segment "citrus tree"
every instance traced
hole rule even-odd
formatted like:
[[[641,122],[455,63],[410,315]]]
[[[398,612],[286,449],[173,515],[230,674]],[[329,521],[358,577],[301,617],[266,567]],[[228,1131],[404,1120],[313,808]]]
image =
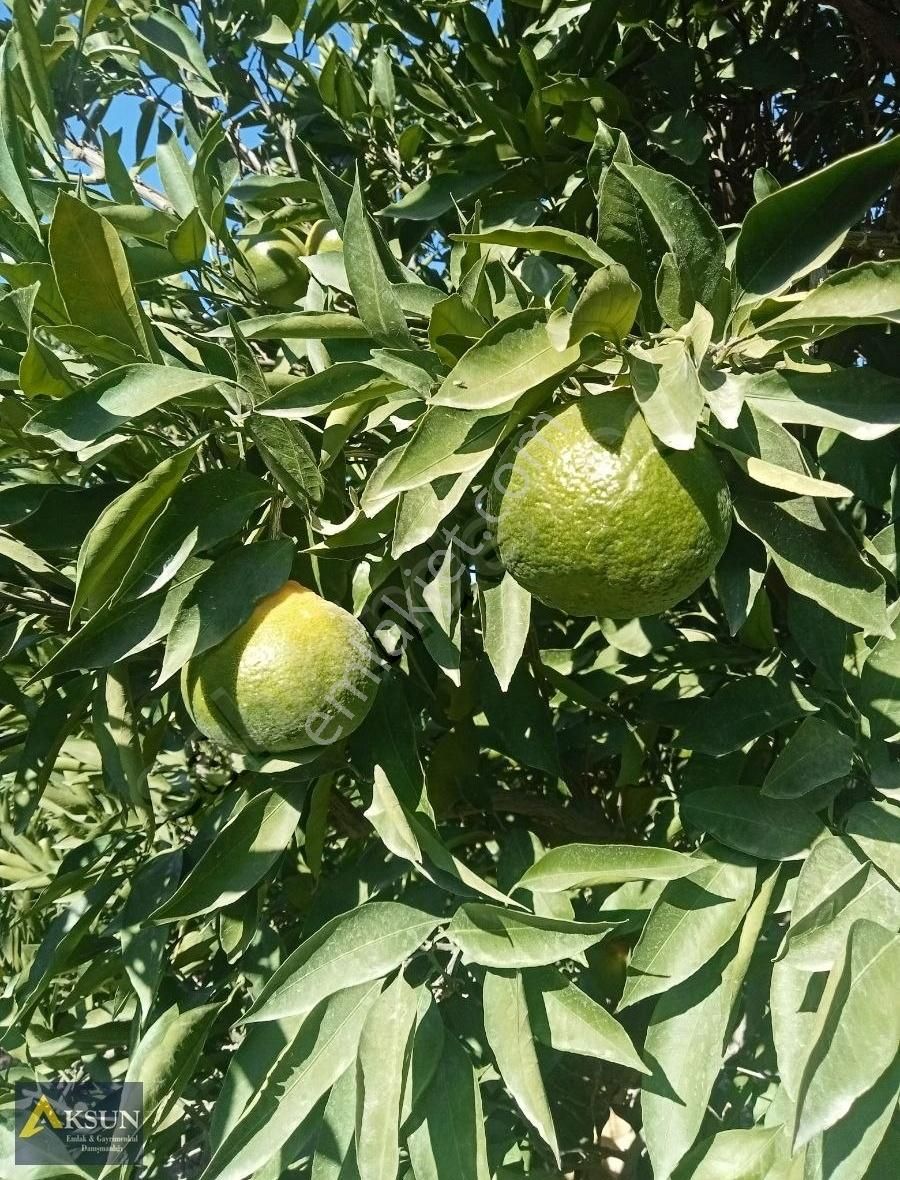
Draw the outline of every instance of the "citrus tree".
[[[15,1180],[13,1083],[84,1078],[144,1085],[144,1163],[106,1174],[222,1180],[512,1180],[516,1177],[849,1180],[896,1175],[900,851],[896,487],[900,392],[897,176],[896,7],[884,2],[716,4],[299,0],[205,5],[14,0],[0,49],[0,647],[0,1161]],[[49,1150],[36,1180],[89,1174]]]

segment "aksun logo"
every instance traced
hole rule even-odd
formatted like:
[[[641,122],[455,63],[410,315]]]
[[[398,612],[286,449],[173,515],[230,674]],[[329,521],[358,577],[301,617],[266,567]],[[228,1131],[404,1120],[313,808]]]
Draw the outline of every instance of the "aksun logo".
[[[140,1162],[143,1139],[143,1086],[138,1083],[102,1083],[82,1082],[16,1082],[15,1123],[15,1163],[25,1165],[58,1164],[66,1162],[84,1165],[131,1164]]]

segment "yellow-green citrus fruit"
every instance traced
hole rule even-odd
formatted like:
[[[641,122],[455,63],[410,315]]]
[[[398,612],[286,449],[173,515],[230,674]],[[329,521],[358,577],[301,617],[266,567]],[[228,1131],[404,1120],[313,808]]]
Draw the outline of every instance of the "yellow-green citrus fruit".
[[[273,234],[256,237],[243,249],[244,257],[253,274],[259,293],[268,303],[278,307],[289,307],[302,297],[308,286],[309,274],[302,260],[306,252],[303,241],[286,229]]]
[[[495,474],[490,499],[500,557],[512,576],[542,602],[572,615],[625,618],[656,614],[674,605],[699,588],[713,570],[727,544],[731,523],[731,498],[720,467],[712,452],[700,442],[692,451],[666,452],[655,440],[626,389],[585,398],[513,443]]]
[[[310,255],[343,250],[343,243],[341,237],[330,221],[322,219],[314,223],[309,232],[306,241],[306,253]]]
[[[247,621],[218,645],[191,660],[182,673],[182,691],[188,711],[201,733],[223,746],[243,752],[280,752],[333,743],[354,731],[365,717],[374,699],[379,680],[377,655],[365,629],[349,612],[291,580],[279,590],[260,601]]]

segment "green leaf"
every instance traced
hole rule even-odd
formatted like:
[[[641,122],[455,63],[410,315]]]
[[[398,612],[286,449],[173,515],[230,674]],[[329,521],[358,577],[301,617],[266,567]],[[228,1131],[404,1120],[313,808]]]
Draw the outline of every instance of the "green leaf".
[[[196,1064],[221,1005],[207,1004],[181,1012],[174,1005],[162,1013],[143,1036],[132,1054],[124,1081],[141,1083],[143,1090],[143,1118],[146,1125],[157,1126],[180,1097],[182,1092],[191,1082]]]
[[[769,417],[758,407],[748,402],[740,412],[735,429],[716,431],[716,442],[728,451],[747,475],[759,483],[798,495],[844,498],[851,495],[849,488],[811,476],[809,463],[800,445],[793,435]]]
[[[735,255],[735,276],[743,291],[751,295],[761,296],[781,290],[793,280],[824,264],[839,247],[846,232],[866,215],[890,183],[900,164],[900,140],[894,138],[848,156],[813,174],[770,194],[749,210],[741,228]]]
[[[644,1080],[641,1097],[644,1136],[655,1177],[668,1178],[695,1139],[703,1123],[713,1087],[720,1072],[735,1005],[765,920],[777,876],[771,875],[749,908],[739,935],[722,948],[714,960],[680,986],[665,991],[654,1007],[644,1046],[644,1057],[656,1067],[652,1078]]]
[[[622,1025],[599,1004],[554,968],[529,969],[524,976],[532,1027],[538,1040],[558,1051],[578,1054],[612,1062],[645,1073],[649,1071]]]
[[[479,233],[451,234],[451,240],[456,241],[503,245],[538,252],[548,252],[590,263],[598,267],[612,263],[613,259],[588,238],[569,230],[558,227],[540,225],[497,228]]]
[[[754,895],[757,874],[755,865],[731,853],[723,854],[722,858],[708,861],[698,860],[698,869],[692,876],[669,882],[655,904],[633,951],[619,1008],[625,1008],[646,998],[667,991],[696,973],[730,940],[743,920]]]
[[[399,1131],[401,1102],[408,1061],[409,1046],[417,1015],[419,992],[408,984],[401,973],[381,994],[370,1008],[360,1039],[357,1063],[356,1159],[360,1180],[396,1180],[399,1164]]]
[[[874,1085],[895,1059],[900,1047],[900,1010],[895,1002],[896,980],[900,971],[900,936],[871,921],[860,920],[851,927],[845,956],[832,967],[812,1036],[813,1045],[802,1076],[797,1097],[794,1145],[801,1146],[834,1124],[848,1111],[852,1103]]]
[[[400,903],[373,901],[331,920],[292,952],[268,981],[245,1018],[249,1023],[306,1014],[321,1000],[342,988],[380,978],[397,967],[419,947],[437,928],[439,919],[423,911]]]
[[[697,871],[697,860],[683,853],[668,849],[637,845],[616,845],[570,844],[554,848],[543,854],[519,879],[515,889],[526,889],[535,893],[556,893],[596,886],[648,880],[672,880],[691,875]]]
[[[98,335],[108,335],[131,348],[140,356],[151,359],[151,349],[141,312],[134,292],[123,246],[115,229],[99,214],[80,201],[61,191],[58,197],[49,231],[49,250],[58,287],[72,323],[88,329]]]
[[[891,632],[886,612],[884,583],[880,575],[864,562],[857,547],[827,505],[807,497],[781,502],[773,502],[740,497],[736,503],[736,513],[741,524],[763,542],[789,587],[798,593],[812,599],[831,613],[871,634],[886,635]]]
[[[179,607],[169,630],[163,662],[157,681],[159,686],[181,669],[192,657],[199,655],[221,642],[248,619],[256,603],[282,587],[290,576],[294,550],[289,539],[258,542],[229,551],[213,563],[197,580]]]
[[[376,400],[398,390],[397,383],[382,376],[373,364],[352,361],[336,363],[320,372],[290,383],[256,407],[261,414],[282,418],[304,418],[319,415],[325,412]]]
[[[845,329],[867,323],[900,323],[900,296],[896,293],[900,278],[900,262],[868,262],[840,272],[827,278],[801,301],[793,304],[788,310],[765,324],[760,333],[764,339],[781,339],[793,337],[820,339]]]
[[[705,404],[696,366],[688,351],[686,343],[680,340],[671,340],[647,350],[628,349],[629,366],[634,391],[648,426],[663,444],[677,450],[690,450],[694,445],[697,425]]]
[[[116,591],[129,567],[140,539],[182,480],[197,453],[198,444],[193,444],[166,459],[110,504],[100,515],[82,545],[78,555],[76,588],[71,609],[71,618],[76,618],[82,606],[97,607]]]
[[[876,865],[891,882],[900,884],[900,816],[896,807],[885,801],[868,800],[856,804],[847,814],[845,824],[846,833],[872,863]]]
[[[707,833],[728,847],[751,856],[773,860],[794,859],[802,855],[824,831],[824,826],[813,812],[788,799],[771,799],[761,795],[752,787],[712,787],[692,792],[682,799],[681,812],[688,826]]]
[[[81,668],[102,668],[110,666],[151,647],[168,633],[182,603],[196,581],[209,566],[208,562],[193,558],[186,565],[165,594],[159,593],[135,603],[124,602],[98,612],[48,660],[38,675],[42,680],[50,675]]]
[[[522,975],[515,971],[488,971],[485,975],[483,989],[484,1022],[487,1041],[497,1063],[502,1080],[524,1115],[551,1149],[558,1165],[560,1161],[555,1128],[537,1058]]]
[[[458,909],[445,934],[461,951],[465,961],[503,969],[541,966],[577,956],[615,929],[615,922],[577,922],[545,917],[481,903],[467,903]]]
[[[442,215],[494,183],[502,174],[502,168],[475,172],[446,172],[432,175],[412,188],[397,201],[380,210],[380,215],[405,220],[434,222]]]
[[[234,535],[254,510],[271,498],[273,490],[257,477],[241,469],[216,469],[202,473],[181,484],[146,533],[122,585],[132,597],[144,596],[162,588],[174,577],[193,553],[201,552]]]
[[[343,236],[344,242],[344,258],[350,287],[362,321],[375,339],[394,347],[412,347],[413,343],[399,300],[388,279],[370,227],[363,199],[359,175],[357,175],[352,196],[349,202]]]
[[[580,360],[580,349],[577,344],[558,351],[552,342],[543,309],[528,309],[509,316],[493,327],[464,354],[443,381],[433,399],[434,405],[482,412],[504,406],[527,392],[552,380],[560,381]]]
[[[353,1062],[332,1087],[322,1118],[312,1165],[311,1180],[359,1180],[356,1168],[354,1140],[357,1098],[357,1063]],[[277,1026],[258,1026],[260,1030]]]
[[[835,836],[822,839],[815,845],[803,865],[799,876],[786,939],[786,953],[792,965],[807,970],[827,971],[843,955],[850,927],[860,918],[890,925],[900,900],[900,893],[874,867],[863,862],[844,839]]]
[[[26,433],[48,438],[63,450],[77,451],[130,423],[134,419],[149,413],[176,398],[211,390],[224,382],[215,375],[162,365],[140,364],[116,369],[83,386],[71,395],[44,408],[27,423]]]
[[[367,340],[371,338],[369,328],[357,317],[347,313],[326,311],[298,312],[268,314],[241,321],[240,326],[246,340],[329,339],[348,339]],[[212,337],[228,337],[231,333],[230,328],[222,327],[211,332]]]
[[[485,1122],[478,1081],[468,1054],[455,1037],[447,1036],[444,1040],[442,1057],[433,1078],[413,1112],[413,1121],[408,1133],[408,1149],[416,1180],[489,1180],[491,1174],[488,1162],[485,1138]]]
[[[188,77],[192,74],[206,82],[214,96],[222,94],[209,68],[206,58],[198,41],[186,25],[173,14],[163,9],[155,9],[152,15],[133,18],[131,23],[139,35],[154,49],[166,55],[179,69],[184,70]]]
[[[821,718],[810,716],[805,718],[779,754],[766,776],[761,794],[774,798],[787,799],[799,797],[848,774],[852,766],[854,746],[852,740]]]
[[[665,241],[653,216],[631,183],[614,166],[606,167],[599,190],[598,243],[611,257],[624,266],[641,291],[640,316],[647,330],[654,330],[660,325],[655,296],[657,272],[665,249]],[[634,163],[624,135],[620,134],[613,159],[628,164]]]
[[[282,488],[296,505],[303,507],[320,502],[324,491],[324,481],[309,443],[300,424],[256,413],[249,415],[248,428],[265,464],[275,477]]]
[[[299,822],[306,792],[305,784],[298,788],[275,788],[256,795],[232,815],[171,897],[151,915],[153,922],[167,922],[209,913],[224,908],[240,898],[265,876],[292,839]]]
[[[484,649],[489,659],[502,691],[507,692],[522,655],[528,635],[531,613],[531,595],[505,572],[501,582],[494,586],[479,588]]]
[[[382,989],[379,982],[368,982],[346,988],[326,999],[309,1013],[295,1037],[278,1059],[262,1085],[255,1100],[216,1150],[203,1174],[204,1180],[245,1180],[270,1160],[288,1140],[296,1128],[347,1068],[356,1056],[360,1035],[369,1010]]]
[[[594,334],[618,344],[629,334],[634,324],[641,298],[640,289],[631,281],[625,268],[616,263],[594,272],[583,289],[572,311],[568,343],[577,343],[586,336]]]
[[[763,676],[745,676],[725,683],[703,707],[690,715],[681,730],[680,743],[686,748],[717,756],[732,753],[756,738],[780,728],[801,716],[804,710],[791,692],[783,685]]]
[[[13,0],[14,32],[17,59],[25,80],[32,107],[31,115],[43,146],[54,156],[59,153],[53,129],[57,123],[50,83],[44,58],[44,52],[28,0]],[[4,68],[0,62],[0,72]]]
[[[635,189],[653,216],[674,260],[670,272],[664,265],[660,275],[666,275],[658,295],[658,302],[665,318],[676,328],[689,321],[697,303],[713,311],[718,290],[725,272],[725,246],[721,233],[710,216],[687,186],[676,178],[642,165],[633,165],[617,161],[612,165]]]
[[[25,222],[37,238],[42,237],[32,198],[29,175],[22,141],[21,126],[16,110],[12,77],[13,40],[9,38],[0,47],[0,193]]]
[[[771,1127],[757,1127],[739,1130],[721,1131],[689,1153],[675,1172],[675,1180],[768,1180],[781,1175],[776,1166],[786,1150],[781,1125]]]

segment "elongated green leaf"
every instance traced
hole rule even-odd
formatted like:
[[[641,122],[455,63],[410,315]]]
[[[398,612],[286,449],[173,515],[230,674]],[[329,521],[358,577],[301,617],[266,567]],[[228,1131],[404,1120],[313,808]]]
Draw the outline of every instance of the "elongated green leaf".
[[[847,1112],[853,1101],[874,1085],[900,1052],[900,1010],[895,1002],[896,980],[900,971],[900,936],[873,922],[862,920],[851,926],[845,956],[832,967],[813,1033],[813,1045],[798,1089],[794,1142],[799,1147],[835,1123]]]
[[[492,1051],[504,1083],[524,1115],[548,1145],[559,1164],[559,1147],[536,1052],[522,975],[515,971],[488,971],[485,976],[483,992],[484,1018],[487,1041]]]
[[[746,676],[725,683],[704,706],[687,720],[681,731],[680,741],[687,748],[718,756],[733,752],[759,736],[776,730],[803,715],[803,709],[792,693],[782,685],[762,676]]]
[[[218,95],[220,90],[209,68],[201,46],[187,26],[173,14],[163,9],[157,9],[150,15],[134,19],[132,23],[138,34],[157,50],[164,54],[181,69],[202,79],[211,89],[213,95]]]
[[[332,1087],[322,1118],[312,1165],[311,1180],[357,1180],[354,1140],[357,1098],[357,1063],[353,1062]],[[267,1024],[259,1029],[275,1027]]]
[[[201,654],[218,644],[247,620],[257,602],[282,587],[290,576],[294,546],[285,538],[280,540],[261,541],[229,551],[213,563],[197,580],[179,607],[169,630],[164,657],[157,684],[163,683],[182,668],[193,656]]]
[[[202,1176],[207,1180],[244,1180],[255,1173],[275,1155],[315,1105],[347,1068],[356,1055],[360,1034],[369,1010],[380,992],[380,983],[368,982],[347,988],[325,1000],[307,1016],[293,1041],[281,1055],[260,1089],[256,1099],[218,1148]]]
[[[672,880],[694,874],[698,867],[696,858],[668,849],[643,846],[572,844],[557,847],[545,853],[524,873],[515,889],[526,889],[536,893],[553,893],[595,886],[646,880]]]
[[[40,240],[40,229],[30,191],[28,172],[21,135],[21,128],[16,112],[12,81],[12,60],[13,44],[12,39],[6,39],[0,49],[0,192],[25,222],[36,237]]]
[[[261,792],[232,816],[176,891],[152,916],[154,921],[165,922],[212,912],[229,905],[241,897],[265,875],[290,842],[297,827],[306,793],[305,785],[300,788],[283,788]]]
[[[580,350],[577,344],[558,351],[554,346],[548,331],[545,312],[541,309],[528,309],[509,316],[493,327],[465,353],[444,380],[433,399],[435,405],[463,409],[485,411],[501,407],[548,381],[562,378],[579,360]]]
[[[362,321],[375,339],[394,347],[411,347],[413,342],[398,299],[385,272],[369,223],[363,199],[359,176],[357,175],[344,226],[344,259],[350,286]]]
[[[888,186],[900,163],[900,140],[894,138],[846,157],[807,177],[770,194],[750,209],[743,223],[735,253],[735,274],[740,287],[750,295],[763,295],[781,290],[794,279],[825,263],[839,246],[846,232],[862,219]]]
[[[139,364],[113,370],[42,410],[27,423],[26,432],[48,438],[64,450],[77,451],[176,398],[212,390],[223,381],[214,375],[161,365]]]
[[[505,573],[499,585],[481,589],[480,595],[484,648],[502,690],[507,691],[525,647],[529,628],[531,612],[531,595],[513,579],[510,574]]]
[[[598,942],[615,927],[615,923],[601,922],[589,923],[554,919],[480,903],[469,903],[459,908],[447,930],[447,935],[462,952],[466,961],[498,968],[515,968],[541,966],[579,955],[582,951]]]
[[[270,314],[241,321],[242,331],[246,340],[329,339],[370,339],[370,332],[361,319],[347,313],[324,311],[301,312],[297,311]],[[231,328],[223,327],[214,330],[211,335],[219,337],[231,336]]]
[[[416,221],[433,221],[458,204],[488,187],[502,175],[501,169],[473,172],[451,172],[433,175],[415,186],[398,200],[380,211],[381,215],[400,219]]]
[[[620,161],[612,165],[635,189],[653,216],[674,260],[674,267],[658,292],[658,301],[665,317],[676,328],[690,320],[696,303],[713,310],[725,267],[725,245],[721,234],[710,216],[687,186],[676,178],[641,165],[626,164]],[[661,274],[666,274],[665,262]]]
[[[78,555],[76,588],[70,615],[75,618],[83,605],[97,607],[118,588],[131,562],[138,542],[160,510],[179,485],[196,455],[198,447],[194,444],[166,459],[110,504],[102,513],[86,537]]]
[[[427,939],[438,926],[440,920],[420,910],[400,903],[373,901],[331,920],[296,949],[281,965],[268,981],[245,1018],[249,1023],[306,1014],[321,1000],[342,988],[380,978],[397,967]]]
[[[848,836],[891,882],[900,884],[900,815],[893,804],[883,801],[868,800],[857,804],[846,814],[845,829]]]
[[[320,501],[324,490],[324,481],[302,427],[297,423],[252,413],[249,420],[248,428],[266,465],[292,500],[300,507]]]
[[[696,1138],[702,1124],[712,1089],[722,1064],[726,1039],[731,1028],[733,1010],[764,922],[776,880],[775,873],[765,883],[750,908],[739,935],[735,936],[704,969],[681,985],[664,992],[655,1004],[644,1046],[645,1057],[656,1066],[653,1077],[644,1080],[641,1098],[644,1136],[652,1163],[654,1177],[668,1178]]]
[[[772,860],[791,859],[802,855],[824,831],[824,826],[814,813],[788,799],[768,799],[750,787],[712,787],[692,792],[683,799],[681,811],[687,824],[708,834],[727,846],[751,856]]]
[[[849,773],[852,763],[853,741],[824,720],[811,715],[804,720],[779,754],[766,777],[761,793],[774,798],[796,798]]]
[[[480,233],[452,234],[451,239],[455,241],[473,242],[502,245],[534,251],[553,253],[602,266],[610,264],[614,260],[587,237],[562,228],[542,225],[499,228]]]
[[[787,1151],[782,1126],[774,1126],[725,1131],[721,1131],[689,1153],[675,1173],[676,1180],[770,1180],[784,1175],[777,1167]]]
[[[141,356],[151,358],[150,346],[131,281],[124,249],[114,228],[98,213],[64,192],[58,198],[49,232],[49,250],[58,287],[71,321],[100,335],[108,335],[128,346]]]
[[[160,515],[146,533],[123,582],[133,596],[143,596],[159,590],[173,578],[192,554],[207,549],[237,532],[252,511],[271,497],[273,491],[262,480],[246,471],[229,469],[204,472],[177,487]]]
[[[208,1004],[180,1012],[176,1006],[170,1007],[152,1024],[138,1044],[131,1058],[125,1082],[139,1082],[143,1087],[143,1113],[145,1123],[154,1123],[161,1119],[179,1098],[184,1087],[190,1082],[195,1066],[219,1009],[219,1004]]]
[[[863,862],[844,839],[835,836],[819,840],[804,863],[799,877],[786,940],[787,955],[792,965],[805,970],[827,971],[843,955],[849,930],[857,920],[864,919],[890,925],[900,903],[900,893],[877,870]]]
[[[653,908],[632,955],[619,1008],[625,1008],[648,997],[667,991],[696,973],[729,941],[742,921],[753,898],[757,875],[755,865],[733,853],[721,853],[722,859],[698,862],[698,868],[692,877],[668,882]]]
[[[415,1025],[419,995],[400,974],[376,1000],[369,1011],[360,1039],[357,1067],[356,1158],[360,1180],[396,1180],[399,1164],[399,1127],[401,1102],[406,1072],[409,1041]]]
[[[836,616],[873,634],[886,635],[891,632],[885,609],[884,584],[879,574],[863,561],[856,546],[827,505],[805,497],[778,503],[742,497],[735,505],[740,523],[763,542],[790,588],[816,602]]]
[[[854,325],[884,322],[900,322],[900,295],[897,290],[900,279],[900,261],[888,262],[867,262],[840,272],[826,279],[800,302],[795,303],[781,315],[766,323],[760,333],[765,337],[783,338],[795,335],[810,335],[819,338]]]
[[[563,977],[556,969],[548,967],[526,971],[524,976],[532,1027],[538,1040],[559,1051],[579,1054],[613,1062],[643,1073],[649,1072],[621,1024],[599,1004],[578,987]]]
[[[683,340],[671,340],[646,351],[630,350],[628,356],[634,391],[648,425],[662,443],[675,449],[688,450],[693,447],[698,423],[704,404],[704,396],[695,365]]]
[[[408,1138],[408,1149],[416,1180],[489,1180],[490,1175],[485,1138],[485,1123],[477,1077],[467,1053],[455,1037],[446,1036],[440,1062],[431,1082],[413,1112],[413,1119]]]

